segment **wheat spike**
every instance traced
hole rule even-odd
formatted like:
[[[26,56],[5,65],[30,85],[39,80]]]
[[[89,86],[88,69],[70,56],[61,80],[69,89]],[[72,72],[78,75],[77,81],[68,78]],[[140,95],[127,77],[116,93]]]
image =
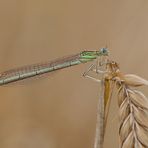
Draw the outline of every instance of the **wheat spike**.
[[[126,85],[126,81],[123,82],[118,84],[119,89],[118,92],[118,102],[120,111],[119,115],[120,121],[120,127],[119,131],[120,139],[120,148],[147,148],[148,146],[148,99],[139,91],[133,89],[129,87],[128,82]],[[133,84],[135,84],[133,79]],[[130,87],[131,85],[131,80],[130,82]],[[144,80],[142,79],[141,79],[142,81]]]
[[[148,81],[140,77],[133,74],[127,74],[125,75],[120,72],[119,67],[117,63],[113,61],[112,61],[108,64],[108,68],[110,72],[106,77],[110,80],[116,83],[116,85],[118,89],[118,98],[119,112],[120,126],[119,130],[120,142],[120,148],[148,148],[148,100],[143,93],[134,89],[136,87],[144,85],[148,86]]]

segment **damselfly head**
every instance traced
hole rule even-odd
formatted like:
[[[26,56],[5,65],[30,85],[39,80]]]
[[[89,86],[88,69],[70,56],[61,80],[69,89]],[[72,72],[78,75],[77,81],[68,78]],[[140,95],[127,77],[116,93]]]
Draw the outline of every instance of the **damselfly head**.
[[[108,56],[109,52],[108,48],[101,48],[98,52],[97,50],[98,55],[107,56]]]

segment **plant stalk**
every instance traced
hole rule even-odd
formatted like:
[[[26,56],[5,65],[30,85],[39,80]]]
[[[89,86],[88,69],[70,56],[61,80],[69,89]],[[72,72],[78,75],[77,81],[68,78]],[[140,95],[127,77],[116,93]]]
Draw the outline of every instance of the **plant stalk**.
[[[95,139],[94,144],[94,148],[103,148],[104,139],[104,135],[105,123],[104,125],[105,116],[104,101],[104,94],[105,88],[104,81],[102,78],[101,82],[101,86],[100,89],[98,102],[97,107],[97,115],[96,128]]]

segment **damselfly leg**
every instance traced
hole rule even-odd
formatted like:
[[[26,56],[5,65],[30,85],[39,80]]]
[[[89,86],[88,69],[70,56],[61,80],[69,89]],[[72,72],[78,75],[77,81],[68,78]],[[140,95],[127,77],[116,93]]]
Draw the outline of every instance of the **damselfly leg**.
[[[100,82],[101,80],[97,78],[96,77],[91,75],[91,72],[98,75],[102,76],[106,73],[108,73],[107,66],[106,66],[108,62],[108,57],[106,56],[100,56],[102,57],[98,57],[94,62],[94,63],[89,66],[89,67],[83,74],[84,77],[87,78],[91,79],[97,82]]]

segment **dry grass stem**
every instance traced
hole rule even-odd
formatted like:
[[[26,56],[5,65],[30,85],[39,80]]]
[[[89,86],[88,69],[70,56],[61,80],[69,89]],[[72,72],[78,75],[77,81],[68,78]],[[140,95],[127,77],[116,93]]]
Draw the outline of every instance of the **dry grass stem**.
[[[96,129],[95,140],[94,144],[94,148],[103,148],[104,136],[104,128],[105,130],[104,121],[104,90],[105,92],[104,84],[104,80],[102,80],[101,83],[101,87],[100,92],[97,109],[97,116]]]

